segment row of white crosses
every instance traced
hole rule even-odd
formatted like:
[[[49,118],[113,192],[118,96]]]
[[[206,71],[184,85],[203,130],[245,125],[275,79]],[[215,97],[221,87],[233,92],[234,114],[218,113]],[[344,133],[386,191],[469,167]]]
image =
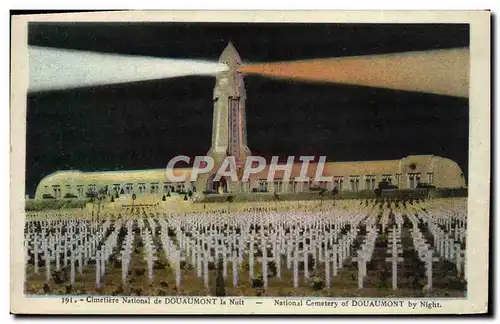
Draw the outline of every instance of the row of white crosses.
[[[289,236],[298,237],[299,227],[295,228],[295,235],[290,231],[289,235],[286,234],[284,225],[278,217],[274,217],[270,219],[271,223],[266,234],[263,222],[265,216],[261,215],[260,218],[260,246],[259,243],[259,236],[254,230],[250,235],[250,245],[248,250],[251,273],[250,274],[250,278],[254,279],[254,263],[253,265],[255,251],[254,248],[254,242],[258,243],[256,248],[261,250],[261,257],[256,259],[262,266],[263,287],[268,288],[268,262],[273,261],[276,266],[276,277],[281,280],[281,262],[285,247],[287,247],[289,252],[286,257],[290,258],[292,246],[298,249],[298,243],[286,245],[286,242],[290,242]],[[303,250],[307,249],[305,234],[302,238]],[[305,275],[307,275],[307,259],[308,255],[306,254],[304,261]],[[312,228],[309,228],[309,239],[312,245],[313,233]],[[271,250],[271,255],[268,254],[269,247]],[[306,230],[304,227],[304,234]]]
[[[154,262],[158,260],[157,256],[155,254],[155,247],[152,236],[150,230],[146,228],[147,229],[141,229],[141,237],[143,245],[144,251],[144,259],[147,263],[148,274],[148,278],[149,282],[152,282],[154,278],[153,277],[153,268]]]
[[[179,264],[180,260],[181,250],[184,250],[186,254],[186,262],[190,262],[196,270],[197,278],[203,278],[205,287],[208,288],[209,280],[208,264],[211,262],[209,249],[210,249],[209,242],[205,242],[202,234],[193,228],[190,228],[190,230],[192,237],[185,236],[185,232],[181,231],[181,225],[178,219],[173,217],[169,219],[172,227],[176,228],[176,236],[180,249],[178,250],[177,245],[167,235],[168,225],[164,223],[162,225],[162,234],[164,238],[162,238],[164,249],[174,258],[179,257]],[[178,259],[172,259],[175,261]]]
[[[115,229],[108,237],[104,237],[112,223],[108,218],[101,227],[98,222],[93,221],[91,222],[67,220],[61,221],[39,221],[35,224],[28,223],[28,231],[25,242],[25,256],[26,262],[29,261],[29,257],[28,250],[30,250],[29,241],[33,241],[33,248],[30,249],[34,252],[35,273],[38,273],[38,254],[43,251],[46,262],[46,281],[50,281],[50,271],[51,261],[56,261],[56,270],[60,270],[60,261],[62,261],[62,266],[70,266],[70,283],[74,285],[75,279],[75,268],[77,261],[80,274],[82,274],[83,265],[87,265],[88,259],[95,259],[96,281],[96,287],[100,287],[101,278],[106,274],[106,262],[114,252],[115,247],[118,239],[118,234],[122,226],[122,220],[115,221]],[[127,224],[128,232],[124,244],[124,249],[122,252],[122,279],[125,284],[126,277],[130,260],[130,255],[133,244],[132,220],[129,220]],[[41,232],[33,231],[40,226]],[[60,260],[60,252],[64,255],[63,260]],[[48,226],[54,234],[47,232]],[[102,247],[98,250],[99,244]]]
[[[235,235],[227,235],[227,233],[222,233],[220,224],[216,224],[216,220],[213,219],[213,215],[207,214],[205,218],[194,218],[188,216],[189,221],[185,221],[182,216],[173,215],[169,219],[170,227],[175,229],[177,242],[179,249],[172,243],[165,243],[172,246],[171,258],[170,263],[179,264],[181,259],[193,265],[199,278],[203,277],[205,287],[209,288],[209,277],[208,264],[212,262],[217,265],[219,257],[223,259],[223,274],[226,279],[227,275],[227,263],[231,260],[233,264],[233,286],[237,285],[238,266],[242,259],[238,256],[237,251],[241,253],[243,247],[241,237],[237,243]],[[168,230],[165,223],[162,221],[162,233],[164,233],[164,242],[171,242],[166,234]],[[185,258],[181,257],[181,252],[185,252]],[[191,233],[190,237],[186,235],[186,231]],[[184,231],[180,230],[183,226]],[[211,254],[213,249],[214,255]]]
[[[351,254],[351,246],[355,240],[358,234],[359,230],[358,226],[363,220],[366,216],[363,212],[359,212],[354,214],[349,223],[350,229],[348,233],[340,239],[338,240],[337,244],[334,244],[331,251],[325,251],[325,284],[327,288],[330,288],[331,284],[330,263],[332,263],[333,271],[332,275],[335,277],[338,273],[338,269],[342,269],[345,260],[349,258]]]
[[[399,226],[394,226],[390,228],[388,238],[389,243],[387,252],[389,255],[386,259],[387,262],[391,262],[392,268],[392,289],[395,290],[397,289],[398,276],[397,273],[398,267],[398,263],[403,262],[403,258],[401,257],[402,251],[403,253],[401,242],[401,230]]]
[[[433,237],[433,246],[435,247],[437,252],[440,257],[455,264],[459,275],[462,273],[462,268],[466,269],[465,262],[465,250],[462,250],[461,246],[462,242],[455,240],[455,237],[441,228],[435,221],[437,218],[438,222],[443,222],[443,215],[438,210],[425,213],[421,213],[423,219],[427,224],[429,230]],[[464,272],[464,277],[466,278],[466,272]],[[460,239],[464,240],[465,236]],[[448,219],[451,217],[445,217]]]
[[[393,213],[395,222],[395,226],[390,229],[388,238],[389,240],[388,251],[389,257],[385,259],[387,262],[391,262],[392,268],[392,289],[395,290],[397,289],[398,275],[397,276],[398,267],[398,263],[403,262],[403,259],[401,255],[403,251],[402,246],[401,240],[402,228],[404,220],[400,212],[398,211]]]
[[[119,220],[115,222],[115,228],[113,232],[105,239],[101,247],[101,249],[96,251],[94,256],[95,262],[96,268],[95,266],[96,272],[96,287],[98,288],[100,287],[101,277],[105,276],[106,270],[106,263],[114,252],[114,249],[118,242],[118,235],[122,226],[122,222],[123,221]],[[107,227],[105,227],[107,231]]]
[[[151,213],[147,219],[147,224],[140,218],[138,222],[141,238],[142,239],[145,253],[144,259],[147,263],[148,273],[148,278],[151,283],[154,279],[153,274],[153,267],[155,261],[159,260],[159,255],[156,254],[157,248],[153,239],[155,235],[157,224]],[[175,269],[176,285],[179,292],[181,285],[181,274],[180,263],[182,259],[180,251],[168,235],[168,223],[163,219],[161,218],[158,220],[160,228],[160,235],[159,239],[167,260]],[[147,214],[145,210],[143,214]],[[179,228],[179,233],[181,232]]]
[[[351,231],[346,237],[339,241],[340,247],[340,265],[337,262],[337,237],[340,231],[342,220],[337,219],[332,222],[328,222],[328,226],[333,224],[334,228],[328,240],[324,237],[325,231],[324,214],[307,214],[295,215],[291,215],[286,215],[288,223],[280,224],[279,222],[274,224],[272,229],[267,237],[262,231],[260,235],[261,242],[260,246],[263,256],[259,260],[262,265],[263,271],[264,287],[267,287],[267,248],[272,247],[272,258],[277,266],[277,277],[280,278],[281,274],[281,255],[285,253],[287,267],[290,271],[291,264],[293,263],[293,283],[295,288],[299,286],[298,266],[298,262],[302,261],[304,265],[304,280],[309,279],[309,256],[313,257],[315,267],[318,262],[326,262],[328,268],[326,276],[328,281],[330,280],[329,269],[332,250],[327,249],[329,244],[334,252],[334,272],[336,276],[337,267],[339,267],[348,254],[348,248],[353,242],[356,233],[354,225]],[[285,227],[291,231],[285,235]],[[252,255],[254,251],[250,251],[250,258],[253,259]],[[292,224],[297,224],[293,230]],[[299,248],[300,244],[302,244],[302,249]],[[289,222],[291,218],[293,222]]]
[[[402,229],[403,223],[404,225],[404,220],[401,213],[397,211],[393,213],[394,215],[396,227],[397,227],[398,231],[401,231]]]
[[[380,220],[380,222],[382,229],[382,233],[385,234],[387,226],[389,221],[389,217],[390,211],[389,209],[384,209],[383,213],[382,211],[382,216]]]
[[[145,259],[148,264],[148,279],[153,280],[152,268],[156,257],[154,239],[158,220],[161,231],[160,240],[167,259],[176,271],[176,286],[180,287],[181,275],[180,262],[184,261],[193,265],[199,278],[203,278],[205,286],[209,287],[208,263],[222,259],[223,273],[226,279],[229,263],[233,269],[233,287],[238,285],[238,272],[245,257],[250,263],[249,276],[255,279],[255,265],[262,268],[264,287],[268,286],[267,277],[268,265],[272,260],[276,265],[276,277],[280,280],[282,268],[282,258],[286,258],[286,269],[293,272],[293,286],[299,287],[299,262],[304,262],[303,276],[306,282],[310,276],[308,262],[311,255],[315,265],[324,263],[326,284],[330,288],[332,267],[334,277],[351,253],[351,246],[357,236],[359,223],[364,221],[367,228],[367,234],[362,246],[356,255],[358,262],[358,283],[361,288],[366,272],[366,263],[370,262],[377,234],[374,206],[363,207],[354,206],[351,210],[270,212],[260,213],[251,212],[221,213],[216,212],[187,214],[173,213],[147,218],[147,225],[142,216],[155,209],[143,209],[137,222],[144,245]],[[128,229],[122,248],[122,279],[125,284],[134,240],[132,219],[123,224],[115,221],[115,230],[109,237],[105,237],[111,221],[102,222],[64,221],[50,219],[45,221],[29,222],[27,228],[26,251],[33,250],[36,265],[41,252],[50,260],[46,264],[49,280],[51,260],[56,262],[56,267],[71,265],[73,283],[76,259],[81,274],[82,263],[87,264],[88,258],[96,258],[96,285],[100,286],[100,279],[105,273],[105,263],[116,245],[118,233],[122,225]],[[447,213],[441,208],[431,206],[428,210],[442,212],[436,217],[420,212],[418,217],[428,223],[439,253],[460,264],[460,253],[449,252],[443,239],[450,236],[435,222],[440,222],[449,229],[446,219],[451,219],[458,227],[451,236],[460,240],[466,221],[466,215],[459,205],[451,212]],[[390,260],[396,268],[393,272],[393,289],[397,288],[397,266],[399,261],[402,219],[401,213],[394,213],[395,225],[390,232]],[[389,211],[384,209],[380,222],[384,231],[388,223]],[[169,228],[175,232],[176,239],[172,240],[168,235]],[[341,230],[350,225],[350,231],[342,237]],[[64,259],[60,260],[58,251],[64,254]],[[28,262],[30,256],[26,252],[25,257]],[[419,256],[428,258],[422,251]],[[418,245],[418,233],[414,231]],[[430,266],[431,280],[432,282],[432,266]],[[253,226],[261,226],[258,231]],[[100,244],[102,250],[96,251]],[[41,232],[34,229],[41,227]]]
[[[57,270],[60,270],[60,262],[61,244],[59,241],[66,238],[66,237],[74,239],[74,235],[69,230],[63,238],[61,235],[61,230],[62,222],[42,221],[37,221],[32,223],[28,230],[25,241],[25,251],[26,261],[29,261],[28,252],[30,248],[28,241],[33,243],[31,250],[33,251],[34,265],[34,272],[38,274],[38,263],[39,253],[43,251],[43,255],[42,259],[45,261],[46,271],[46,282],[50,281],[51,275],[51,270],[50,266],[52,261],[55,260]],[[66,266],[68,262],[66,256],[64,260]],[[55,229],[54,233],[48,230],[52,228]],[[35,229],[40,228],[40,231]]]
[[[223,273],[227,277],[227,263],[232,261],[233,269],[233,285],[237,286],[239,265],[243,260],[244,256],[248,254],[249,264],[249,278],[255,278],[255,262],[261,263],[264,285],[267,286],[267,265],[272,260],[277,266],[277,278],[281,278],[281,258],[285,255],[288,270],[294,263],[294,284],[298,287],[298,261],[304,261],[304,275],[305,279],[309,278],[308,258],[311,254],[316,262],[327,262],[329,267],[331,262],[332,252],[334,252],[334,276],[338,267],[342,267],[343,262],[350,254],[349,248],[353,241],[357,232],[357,223],[362,213],[348,221],[348,217],[333,217],[335,220],[325,220],[325,215],[268,213],[262,216],[250,213],[238,213],[231,215],[208,214],[184,215],[168,214],[170,228],[175,228],[179,249],[186,253],[186,261],[191,263],[195,267],[198,277],[202,276],[208,288],[208,262],[217,262],[218,258],[222,255]],[[340,229],[351,222],[351,231],[336,245]],[[231,227],[236,225],[241,229],[239,234],[222,230],[224,226]],[[160,220],[162,224],[163,241],[168,240],[166,225]],[[324,234],[326,227],[332,225],[334,229],[327,238]],[[260,224],[260,231],[251,230],[252,225]],[[190,232],[192,236],[186,237],[185,231]],[[260,251],[261,257],[254,256]],[[331,250],[326,247],[333,246]],[[302,249],[298,248],[302,243]],[[268,250],[272,251],[270,256]],[[212,249],[215,255],[212,256]]]
[[[104,223],[101,229],[97,223],[79,220],[58,220],[50,217],[47,221],[39,220],[28,222],[28,231],[26,235],[25,252],[26,261],[29,261],[28,250],[32,249],[34,256],[34,272],[38,274],[38,261],[39,253],[43,251],[43,258],[45,262],[46,272],[45,280],[48,284],[51,279],[51,263],[55,262],[56,271],[58,271],[63,267],[70,266],[70,283],[74,285],[76,268],[77,263],[80,276],[83,271],[83,266],[87,264],[89,258],[93,256],[98,245],[103,239],[104,234],[111,223],[109,220]],[[62,252],[64,259],[59,258]],[[29,242],[33,242],[31,248]]]
[[[417,214],[420,220],[427,224],[430,232],[433,236],[434,247],[442,258],[451,262],[455,263],[459,277],[463,269],[465,280],[467,276],[465,261],[465,247],[463,250],[461,246],[466,244],[467,210],[466,199],[449,199],[447,200],[440,200],[434,201],[426,207],[425,211],[421,210],[413,210]]]
[[[33,260],[34,266],[34,273],[37,274],[39,273],[39,261],[40,253],[44,252],[43,253],[43,257],[44,261],[47,257],[47,262],[50,258],[48,239],[48,234],[46,228],[48,221],[42,221],[38,220],[29,222],[27,227],[27,231],[25,235],[25,261],[26,263],[31,260]],[[49,268],[46,272],[50,279],[50,265]],[[33,254],[33,257],[30,257],[29,252],[30,250]]]
[[[453,235],[454,241],[459,241],[463,244],[465,240],[466,234],[466,217],[467,216],[463,217],[464,214],[440,209],[434,209],[430,212],[432,212],[434,222],[441,227],[446,228],[443,230],[450,234],[454,233]]]
[[[338,269],[343,267],[344,260],[348,258],[350,254],[350,247],[354,240],[358,232],[357,227],[361,214],[355,215],[350,219],[351,230],[343,237],[339,239],[340,231],[348,222],[341,217],[340,218],[328,219],[328,225],[333,227],[333,231],[325,238],[325,223],[321,221],[328,215],[322,214],[317,214],[315,218],[305,214],[302,219],[308,220],[312,220],[312,224],[300,224],[304,226],[296,227],[295,232],[289,232],[288,245],[286,250],[287,260],[287,268],[290,269],[290,257],[293,252],[293,284],[296,289],[299,283],[298,268],[298,261],[304,261],[304,278],[306,281],[309,277],[309,265],[308,263],[309,255],[312,255],[315,267],[319,261],[325,263],[325,271],[326,285],[330,286],[331,277],[330,270],[330,266],[333,261],[333,275],[336,276]],[[301,236],[298,231],[299,228],[304,231]],[[306,241],[306,233],[308,234],[309,244]],[[302,243],[302,249],[299,249],[299,243]],[[331,245],[331,249],[327,248]]]
[[[133,231],[134,221],[129,219],[126,223],[126,236],[125,236],[122,244],[121,255],[122,282],[124,286],[127,284],[127,278],[130,262],[134,241],[134,235]]]
[[[73,220],[77,220],[75,219],[82,220],[91,218],[86,214],[84,210],[78,209],[68,209],[63,212],[61,211],[46,211],[26,212],[26,219],[28,222],[39,221],[49,221]]]
[[[357,257],[352,260],[356,261],[358,266],[358,288],[361,289],[363,288],[363,281],[367,274],[367,264],[371,261],[375,245],[375,242],[378,236],[378,228],[376,225],[376,218],[373,214],[365,219],[364,223],[366,227],[366,236],[359,250],[357,250]],[[384,228],[384,226],[381,227]]]
[[[418,254],[418,258],[423,262],[424,262],[426,271],[427,281],[426,289],[432,289],[433,267],[433,262],[439,261],[439,258],[433,256],[434,252],[430,247],[430,244],[426,242],[426,241],[418,227],[419,220],[410,212],[406,214],[406,215],[412,224],[412,228],[410,232],[413,241],[413,245]]]
[[[50,249],[48,240],[55,240],[48,235],[47,229],[53,226],[51,221],[36,220],[27,223],[27,231],[26,231],[24,244],[25,250],[25,259],[26,265],[32,258],[34,263],[34,270],[35,274],[39,274],[39,256],[43,251],[43,258],[48,264],[48,268],[46,268],[46,281],[50,280],[50,260],[51,258],[49,249]],[[33,257],[31,258],[29,254],[29,250],[33,252]]]
[[[193,237],[186,237],[182,231],[178,234],[180,244],[191,253],[191,261],[196,270],[198,278],[203,278],[205,288],[209,289],[209,270],[208,266],[211,261],[217,266],[219,265],[219,258],[222,258],[222,270],[224,278],[227,278],[228,263],[232,263],[232,283],[235,288],[238,284],[238,275],[239,267],[243,259],[243,240],[241,236],[238,236],[233,233],[224,232],[222,229],[223,224],[219,223],[211,214],[212,220],[208,222],[204,222],[203,218],[195,220],[196,225],[190,228]],[[228,222],[228,227],[237,225],[233,222]],[[212,256],[212,249],[214,253]]]
[[[160,229],[160,240],[165,254],[168,261],[175,269],[176,285],[178,292],[181,287],[181,270],[180,266],[181,258],[181,252],[173,241],[168,235],[168,227],[169,225],[165,219],[161,218],[159,219]]]
[[[434,221],[433,217],[428,217],[427,220],[428,229],[433,236],[433,240],[434,240],[433,244],[436,248],[439,255],[446,260],[452,260],[454,253],[454,246],[455,242],[454,238],[450,234],[450,233],[444,230],[436,223]]]
[[[105,272],[105,261],[106,259],[104,251],[99,249],[99,245],[103,245],[102,243],[106,240],[105,236],[109,227],[113,224],[111,222],[108,218],[100,228],[99,224],[95,222],[91,222],[91,227],[96,226],[96,231],[91,236],[89,242],[89,251],[90,259],[95,260],[95,283],[97,288],[100,288],[101,279]]]

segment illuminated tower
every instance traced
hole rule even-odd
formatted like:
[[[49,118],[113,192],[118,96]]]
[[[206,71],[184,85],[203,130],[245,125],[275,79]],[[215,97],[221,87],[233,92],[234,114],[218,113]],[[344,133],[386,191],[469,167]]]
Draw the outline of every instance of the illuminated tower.
[[[246,121],[245,103],[246,95],[243,78],[238,69],[241,64],[241,60],[239,55],[232,43],[229,43],[224,50],[218,61],[227,65],[229,69],[217,75],[213,95],[213,122],[211,148],[208,153],[215,161],[215,170],[217,170],[226,156],[234,156],[236,161],[237,168],[243,168],[246,157],[251,154],[247,144]]]
[[[208,154],[213,157],[216,161],[221,161],[227,156],[234,156],[238,166],[243,166],[246,156],[250,154],[247,144],[246,124],[245,103],[246,95],[243,78],[238,71],[241,61],[240,57],[232,43],[229,43],[219,58],[219,62],[227,65],[229,70],[219,73],[216,78],[216,83],[213,94],[213,101],[214,109],[211,147]]]

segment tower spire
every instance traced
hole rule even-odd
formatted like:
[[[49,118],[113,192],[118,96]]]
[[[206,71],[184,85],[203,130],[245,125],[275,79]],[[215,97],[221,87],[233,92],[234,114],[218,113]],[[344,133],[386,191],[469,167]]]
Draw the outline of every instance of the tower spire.
[[[231,41],[230,41],[225,48],[222,53],[219,59],[219,62],[228,65],[231,70],[237,69],[241,63],[241,59],[236,49],[232,43]]]

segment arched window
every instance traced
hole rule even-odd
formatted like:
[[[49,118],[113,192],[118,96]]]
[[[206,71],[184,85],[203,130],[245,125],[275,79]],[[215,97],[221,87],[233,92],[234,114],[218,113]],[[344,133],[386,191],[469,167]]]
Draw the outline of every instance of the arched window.
[[[376,185],[376,175],[366,175],[365,178],[365,189],[368,190],[374,190]]]
[[[353,191],[358,191],[359,189],[359,185],[360,179],[359,175],[351,175],[350,178],[350,184],[349,182],[350,190]]]
[[[408,173],[409,187],[411,189],[413,189],[417,187],[417,186],[420,182],[421,176],[420,178],[420,173]]]
[[[390,184],[392,184],[392,175],[390,174],[386,174],[382,175],[382,181],[384,181]]]
[[[343,185],[344,177],[342,176],[334,176],[334,187],[336,187],[339,191],[343,190]]]

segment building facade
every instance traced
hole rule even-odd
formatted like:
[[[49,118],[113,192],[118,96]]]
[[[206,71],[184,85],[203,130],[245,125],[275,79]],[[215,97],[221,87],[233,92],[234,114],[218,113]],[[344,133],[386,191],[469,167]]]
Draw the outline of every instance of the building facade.
[[[283,171],[277,171],[273,179],[268,181],[268,169],[251,175],[248,182],[231,182],[227,179],[227,185],[222,192],[234,193],[243,192],[275,192],[279,193],[296,192],[306,192],[315,190],[319,187],[329,190],[349,191],[376,190],[380,181],[385,181],[401,189],[413,189],[422,184],[428,184],[440,188],[461,188],[466,186],[465,179],[460,167],[452,160],[437,156],[429,155],[414,155],[398,160],[345,162],[331,162],[325,163],[322,175],[326,177],[332,177],[332,181],[324,182],[314,182],[317,164],[310,163],[307,174],[308,181],[294,181],[300,174],[301,164],[293,164],[289,181],[284,180]],[[215,194],[222,191],[207,191],[197,187],[197,183],[189,181],[191,169],[175,169],[175,176],[185,175],[187,180],[183,182],[168,182],[164,168],[150,170],[97,172],[65,171],[58,171],[42,179],[37,187],[35,199],[52,198],[84,198],[89,190],[105,189],[108,194],[119,195],[156,195],[161,197],[169,192],[194,192]]]

